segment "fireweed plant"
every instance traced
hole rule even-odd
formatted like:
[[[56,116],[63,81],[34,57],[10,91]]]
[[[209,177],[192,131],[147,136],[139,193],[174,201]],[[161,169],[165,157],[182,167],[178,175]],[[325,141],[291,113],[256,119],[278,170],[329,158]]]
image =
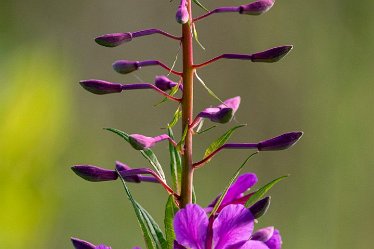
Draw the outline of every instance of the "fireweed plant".
[[[207,120],[214,123],[228,123],[233,119],[240,104],[240,97],[229,98],[218,105],[207,108],[193,116],[193,82],[195,77],[203,84],[212,96],[218,98],[197,75],[196,71],[221,59],[233,59],[254,62],[274,63],[280,60],[293,48],[289,44],[250,54],[222,54],[202,63],[193,63],[193,38],[197,41],[196,24],[211,15],[222,13],[236,13],[244,15],[261,15],[273,7],[275,0],[260,0],[239,6],[219,7],[209,11],[197,0],[181,0],[177,8],[176,21],[181,24],[182,36],[176,36],[158,29],[150,29],[133,32],[108,34],[95,38],[98,44],[108,47],[116,47],[143,36],[159,34],[180,43],[182,54],[183,70],[179,72],[157,60],[134,61],[120,60],[113,63],[114,70],[121,74],[127,74],[147,66],[159,66],[165,69],[169,75],[175,75],[178,80],[174,81],[165,76],[156,76],[154,82],[125,84],[93,79],[80,81],[83,88],[95,94],[108,94],[131,90],[150,89],[155,91],[171,101],[176,102],[178,106],[173,118],[167,127],[167,133],[151,137],[140,134],[128,134],[117,129],[107,128],[107,130],[121,137],[144,156],[153,168],[133,168],[117,160],[114,170],[88,165],[76,165],[71,168],[76,174],[86,180],[94,182],[121,180],[128,198],[136,214],[147,248],[152,249],[172,248],[177,249],[281,249],[282,240],[279,231],[273,227],[266,227],[254,231],[254,225],[260,217],[265,214],[270,204],[270,196],[265,196],[269,189],[286,176],[279,177],[254,191],[249,190],[257,183],[257,176],[252,173],[239,174],[251,156],[263,151],[274,151],[287,149],[295,144],[303,134],[299,131],[286,133],[259,142],[241,143],[227,142],[232,133],[244,125],[238,125],[230,129],[210,145],[201,160],[194,162],[192,155],[193,137],[209,129],[202,130],[203,122]],[[202,207],[196,203],[193,185],[193,175],[196,170],[205,165],[218,153],[226,149],[236,149],[249,150],[253,152],[237,170],[228,182],[227,187],[206,207]],[[165,207],[164,232],[147,211],[134,199],[127,185],[128,182],[137,183],[147,182],[158,184],[165,189],[169,196]],[[164,141],[168,143],[170,158],[171,184],[167,183],[163,168],[151,148]],[[108,245],[96,245],[81,239],[71,238],[75,249],[110,249]],[[178,142],[174,136],[172,129],[180,118],[182,125],[182,133]],[[193,3],[206,10],[206,14],[193,18],[192,11]],[[179,91],[180,97],[176,97]]]

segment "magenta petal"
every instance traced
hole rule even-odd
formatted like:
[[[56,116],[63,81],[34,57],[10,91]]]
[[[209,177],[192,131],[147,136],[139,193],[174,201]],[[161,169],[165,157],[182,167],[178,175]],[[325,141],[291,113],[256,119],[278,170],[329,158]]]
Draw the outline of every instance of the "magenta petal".
[[[236,205],[232,204],[223,208],[216,219],[213,224],[213,243],[215,249],[222,249],[227,248],[238,243],[245,241],[249,239],[253,230],[254,224],[254,218],[249,210],[242,205]]]
[[[191,249],[204,249],[207,232],[208,224],[208,218],[204,210],[199,206],[195,204],[189,204],[184,208],[177,212],[174,218],[174,225],[176,237],[177,242],[181,245]]]
[[[252,240],[248,240],[246,243],[239,248],[237,249],[269,249],[269,247],[264,243],[260,241]]]
[[[280,236],[279,230],[275,229],[272,237],[267,241],[265,243],[269,248],[270,249],[281,249],[282,245],[282,241],[281,234]]]
[[[247,173],[240,175],[236,181],[232,184],[228,191],[223,200],[222,205],[226,205],[230,203],[236,199],[241,197],[243,193],[250,189],[250,188],[256,184],[258,180],[256,175],[252,173]]]

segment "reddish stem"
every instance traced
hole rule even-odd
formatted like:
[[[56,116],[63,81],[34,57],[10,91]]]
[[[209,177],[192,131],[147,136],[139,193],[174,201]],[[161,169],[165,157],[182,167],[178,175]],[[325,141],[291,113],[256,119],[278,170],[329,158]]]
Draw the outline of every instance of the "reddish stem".
[[[183,87],[182,110],[182,133],[187,129],[187,134],[185,139],[184,148],[183,161],[181,185],[181,191],[180,200],[181,208],[185,207],[187,204],[192,203],[193,180],[193,176],[192,145],[192,130],[190,127],[190,123],[193,118],[193,75],[194,71],[193,64],[193,39],[191,30],[192,16],[191,5],[191,0],[187,0],[187,6],[189,14],[190,19],[188,23],[182,25],[182,40],[183,62]]]

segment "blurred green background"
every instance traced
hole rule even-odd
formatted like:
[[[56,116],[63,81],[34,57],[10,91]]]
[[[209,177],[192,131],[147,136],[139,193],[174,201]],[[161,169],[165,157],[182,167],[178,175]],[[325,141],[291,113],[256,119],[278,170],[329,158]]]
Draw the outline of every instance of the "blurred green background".
[[[153,92],[135,92],[106,96],[96,96],[85,91],[77,84],[80,79],[96,78],[120,82],[153,82],[154,76],[165,73],[159,67],[149,68],[125,76],[116,74],[111,68],[111,63],[118,59],[140,60],[157,58],[171,65],[178,50],[178,43],[157,35],[138,39],[115,49],[100,47],[93,42],[94,37],[105,33],[133,31],[148,28],[160,28],[178,35],[180,27],[174,19],[177,2],[141,0],[21,1],[1,0],[0,14],[0,248],[14,249],[35,248],[72,248],[68,237],[73,236],[97,243],[111,244],[113,248],[130,248],[143,243],[133,211],[119,182],[95,184],[81,180],[70,169],[71,165],[84,163],[113,168],[115,160],[120,160],[134,167],[146,167],[145,160],[118,137],[102,130],[103,127],[114,127],[132,133],[157,135],[171,118],[176,106],[173,102],[153,107],[162,98]],[[350,0],[315,1],[279,0],[270,12],[258,17],[224,14],[214,16],[198,23],[199,39],[208,48],[204,51],[196,46],[195,61],[200,62],[225,52],[251,53],[279,45],[292,44],[296,47],[283,61],[274,64],[248,63],[241,61],[220,61],[198,72],[212,90],[223,99],[238,95],[242,96],[242,104],[237,114],[237,122],[249,124],[232,136],[232,141],[255,141],[293,130],[304,130],[305,136],[295,147],[287,151],[259,154],[244,170],[258,173],[261,185],[280,175],[291,174],[289,178],[271,190],[272,205],[267,216],[261,219],[258,227],[274,225],[283,231],[284,248],[295,249],[335,248],[339,249],[372,248],[373,216],[374,203],[373,196],[374,113],[373,58],[374,30],[373,1],[364,0],[357,2]],[[244,151],[224,151],[204,168],[196,172],[195,179],[199,203],[204,206],[223,189],[229,178],[249,153]],[[163,190],[150,184],[130,185],[135,197],[161,224],[166,196]],[[205,147],[214,139],[236,123],[230,123],[195,138],[195,160],[201,158]],[[196,81],[195,112],[218,102]],[[240,5],[249,1],[200,0],[209,8],[226,5]],[[165,143],[154,149],[167,169],[169,167]],[[195,8],[195,14],[204,13],[199,9]]]

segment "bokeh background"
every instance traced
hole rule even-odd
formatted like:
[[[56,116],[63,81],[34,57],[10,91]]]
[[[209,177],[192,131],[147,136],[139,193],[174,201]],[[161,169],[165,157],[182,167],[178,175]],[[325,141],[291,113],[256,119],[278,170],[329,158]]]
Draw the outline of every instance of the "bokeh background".
[[[111,68],[111,63],[118,59],[136,60],[157,58],[171,65],[178,50],[178,44],[161,36],[144,37],[114,49],[100,47],[92,41],[95,36],[107,33],[133,31],[154,26],[178,35],[180,27],[174,19],[177,2],[142,0],[21,1],[1,0],[0,6],[0,248],[14,249],[35,248],[72,248],[68,237],[74,236],[97,243],[111,244],[113,248],[128,248],[144,244],[133,211],[119,182],[93,183],[83,181],[70,170],[71,165],[84,163],[113,168],[115,160],[120,160],[134,167],[146,167],[146,161],[119,138],[101,128],[112,127],[132,133],[157,135],[171,118],[177,105],[170,102],[154,107],[162,98],[153,92],[132,92],[107,96],[96,96],[85,91],[77,84],[80,79],[96,78],[128,83],[141,81],[152,82],[155,75],[166,73],[159,68],[147,68],[126,76],[116,74]],[[199,39],[207,47],[205,51],[196,46],[195,61],[200,62],[225,52],[251,53],[284,44],[292,44],[296,47],[284,60],[274,64],[257,64],[240,61],[220,61],[198,72],[211,89],[223,99],[238,95],[242,96],[242,104],[237,115],[237,123],[248,123],[232,137],[232,141],[255,141],[293,130],[303,130],[305,134],[302,140],[291,150],[259,154],[244,169],[258,173],[260,186],[277,177],[288,173],[292,176],[271,190],[272,205],[267,216],[261,219],[259,226],[274,225],[283,231],[284,248],[294,249],[335,248],[339,249],[372,248],[373,217],[374,116],[373,55],[374,33],[373,1],[365,0],[358,2],[350,0],[315,1],[279,0],[271,11],[259,17],[226,14],[216,15],[198,23]],[[247,151],[225,151],[194,175],[199,204],[205,205],[223,189],[231,175],[248,155]],[[136,199],[161,223],[166,196],[162,189],[150,184],[130,185]],[[199,159],[210,142],[236,123],[230,123],[195,138],[195,160]],[[218,102],[196,81],[196,111]],[[240,5],[248,1],[200,0],[209,8],[225,5]],[[154,149],[167,170],[168,166],[166,143]],[[203,13],[199,8],[195,8],[195,14]],[[180,133],[179,124],[175,133]]]

